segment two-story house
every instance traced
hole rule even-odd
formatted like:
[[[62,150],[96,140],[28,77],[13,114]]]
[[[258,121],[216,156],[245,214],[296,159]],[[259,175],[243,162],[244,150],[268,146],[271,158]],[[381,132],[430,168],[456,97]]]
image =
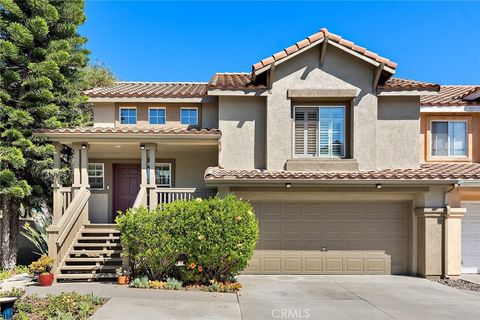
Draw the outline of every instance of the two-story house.
[[[462,206],[459,185],[480,180],[480,165],[474,163],[430,162],[423,158],[420,100],[439,95],[440,85],[394,78],[397,64],[326,30],[322,30],[253,65],[251,73],[217,73],[206,83],[155,83],[121,82],[110,88],[95,88],[86,92],[94,107],[94,127],[42,130],[39,134],[48,137],[57,147],[55,167],[61,167],[61,150],[72,149],[74,154],[73,185],[69,188],[54,184],[54,223],[49,232],[49,251],[58,261],[54,270],[60,279],[102,277],[118,262],[118,234],[113,227],[115,212],[142,205],[152,207],[175,200],[232,193],[253,203],[260,226],[260,236],[256,251],[245,273],[276,274],[410,274],[428,277],[459,276],[461,269],[461,220],[466,210]]]
[[[421,98],[421,161],[427,163],[443,162],[468,163],[480,163],[480,86],[442,85],[439,94],[434,96],[426,96]],[[465,181],[460,186],[462,206],[466,208],[466,213],[462,220],[462,273],[480,273],[480,184],[475,181]]]

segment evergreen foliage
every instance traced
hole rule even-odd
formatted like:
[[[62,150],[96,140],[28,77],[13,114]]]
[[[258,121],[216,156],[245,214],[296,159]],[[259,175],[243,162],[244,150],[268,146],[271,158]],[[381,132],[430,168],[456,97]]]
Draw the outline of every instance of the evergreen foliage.
[[[78,35],[77,28],[85,21],[84,0],[0,0],[0,188],[2,219],[2,250],[1,263],[3,268],[12,268],[16,261],[16,246],[18,235],[18,218],[21,209],[26,210],[33,206],[43,206],[48,195],[50,182],[45,176],[45,172],[52,164],[53,146],[33,134],[35,129],[78,126],[84,124],[90,116],[86,99],[81,93],[86,86],[84,79],[84,69],[88,61],[88,51],[83,47],[87,39]]]

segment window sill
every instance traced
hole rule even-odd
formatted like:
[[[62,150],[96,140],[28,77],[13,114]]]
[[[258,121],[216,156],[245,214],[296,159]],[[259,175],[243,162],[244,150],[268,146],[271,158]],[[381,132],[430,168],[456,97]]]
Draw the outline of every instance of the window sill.
[[[461,162],[470,163],[472,162],[472,158],[470,157],[430,157],[425,161],[430,162]]]
[[[359,171],[358,162],[354,159],[330,158],[325,158],[313,157],[311,158],[293,158],[287,160],[286,169],[289,171],[317,171],[328,172],[351,171]]]

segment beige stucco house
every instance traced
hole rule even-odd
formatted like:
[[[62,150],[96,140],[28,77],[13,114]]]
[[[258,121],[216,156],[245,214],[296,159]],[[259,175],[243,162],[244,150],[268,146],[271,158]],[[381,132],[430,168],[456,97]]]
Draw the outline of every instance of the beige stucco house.
[[[395,78],[397,64],[324,29],[253,65],[250,73],[217,73],[206,83],[156,83],[120,82],[110,88],[95,88],[86,92],[94,106],[94,127],[44,130],[38,133],[49,138],[57,147],[55,166],[61,167],[60,153],[69,148],[75,153],[73,186],[54,185],[54,223],[49,231],[49,253],[57,258],[56,272],[59,279],[108,277],[115,266],[121,263],[119,237],[113,226],[116,211],[142,205],[153,207],[174,200],[232,193],[253,203],[260,223],[260,237],[256,251],[245,273],[270,274],[408,274],[429,277],[457,277],[461,271],[461,222],[466,210],[462,205],[459,185],[480,181],[480,164],[460,162],[426,162],[423,155],[420,98],[439,95],[440,85]]]

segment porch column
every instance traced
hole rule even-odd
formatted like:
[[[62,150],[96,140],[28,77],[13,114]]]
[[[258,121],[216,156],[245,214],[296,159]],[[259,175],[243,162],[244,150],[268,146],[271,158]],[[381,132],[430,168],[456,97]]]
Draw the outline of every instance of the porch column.
[[[82,144],[80,143],[74,143],[72,144],[73,154],[73,181],[72,188],[73,194],[74,196],[76,192],[81,186],[81,167],[80,163],[81,163],[81,151]]]
[[[81,145],[80,154],[81,152],[81,170],[80,168],[81,174],[81,185],[85,187],[89,187],[88,174],[88,144],[85,143]]]
[[[147,156],[146,149],[144,144],[142,144],[140,145],[141,153],[141,188],[146,188],[147,186]]]
[[[62,201],[63,201],[60,189],[62,186],[60,182],[59,172],[58,171],[61,167],[61,160],[60,156],[61,156],[62,145],[58,143],[53,143],[55,150],[53,157],[53,169],[58,172],[54,173],[52,185],[53,197],[53,219],[52,224],[56,224],[61,217],[62,213]]]
[[[158,201],[156,191],[155,171],[156,155],[156,148],[157,148],[156,144],[149,144],[145,147],[147,147],[149,155],[149,178],[148,185],[150,196],[150,208],[151,210],[155,209],[158,203]]]

